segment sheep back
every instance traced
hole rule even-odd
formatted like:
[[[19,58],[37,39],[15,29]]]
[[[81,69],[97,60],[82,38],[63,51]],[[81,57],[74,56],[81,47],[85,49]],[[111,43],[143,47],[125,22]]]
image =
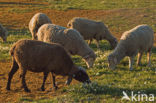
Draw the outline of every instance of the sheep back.
[[[46,14],[42,13],[38,13],[36,14],[35,14],[32,18],[29,23],[29,29],[32,35],[32,39],[37,39],[36,34],[37,33],[39,28],[40,28],[40,26],[44,24],[49,23],[51,24],[52,22]]]
[[[77,18],[74,18],[68,22],[67,27],[72,28],[73,28],[79,31],[82,36],[83,36],[85,40],[87,40],[91,38],[93,38],[93,33],[96,37],[97,32],[101,29],[102,23],[98,22],[83,18],[75,17]]]
[[[30,40],[21,40],[17,42],[11,47],[10,53],[16,61],[19,66],[29,70],[33,72],[52,72],[58,75],[69,75],[71,71],[74,64],[73,63],[70,57],[66,52],[63,47],[58,44],[52,43],[54,44],[45,43],[40,41]]]
[[[38,40],[40,40],[46,42],[52,42],[61,44],[70,54],[84,56],[88,53],[91,52],[93,52],[88,45],[84,40],[82,36],[81,36],[79,32],[73,29],[68,29],[64,27],[59,26],[54,24],[44,24],[39,30],[38,34],[37,32]]]
[[[69,28],[73,28],[79,31],[82,36],[83,36],[85,40],[96,39],[98,41],[104,39],[108,40],[113,48],[115,48],[117,44],[117,40],[111,33],[108,29],[103,22],[99,22],[83,18],[77,17],[74,18],[68,22],[67,27]]]
[[[83,34],[84,39],[86,40],[92,38],[98,39],[107,38],[107,34],[109,36],[110,34],[111,36],[111,34],[108,29],[104,24],[103,22],[99,22],[83,18],[77,17],[74,18],[68,22],[67,27],[72,28],[73,28],[79,31],[82,36]],[[104,36],[102,37],[99,36]]]
[[[123,47],[125,48],[125,52],[127,56],[131,56],[135,54],[134,53],[140,52],[147,51],[152,48],[154,40],[154,33],[151,27],[147,25],[139,25],[134,28],[128,31],[124,32],[120,39],[120,41],[117,47],[117,49],[119,49]]]

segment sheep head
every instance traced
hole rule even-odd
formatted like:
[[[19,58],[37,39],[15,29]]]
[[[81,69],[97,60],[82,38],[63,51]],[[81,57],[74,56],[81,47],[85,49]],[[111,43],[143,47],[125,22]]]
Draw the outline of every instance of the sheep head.
[[[108,67],[112,69],[113,71],[118,63],[117,62],[117,58],[112,54],[111,54],[107,57],[108,61]]]
[[[94,61],[94,59],[92,58],[87,58],[83,60],[86,62],[88,68],[89,68],[93,67]]]
[[[88,68],[94,67],[93,66],[94,62],[96,58],[96,55],[94,53],[90,53],[84,57],[83,58],[85,62],[86,63]]]
[[[77,72],[73,74],[73,78],[79,81],[85,83],[89,83],[87,84],[91,83],[91,82],[88,75],[85,70],[84,68],[80,67],[78,67],[78,71]]]
[[[110,43],[112,48],[114,49],[117,45],[118,42],[116,38],[115,38],[110,42],[112,43]]]

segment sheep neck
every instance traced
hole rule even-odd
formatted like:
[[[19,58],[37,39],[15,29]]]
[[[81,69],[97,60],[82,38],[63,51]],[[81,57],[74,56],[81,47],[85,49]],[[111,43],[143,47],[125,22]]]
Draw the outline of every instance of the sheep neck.
[[[121,60],[126,56],[125,52],[125,48],[122,46],[117,46],[114,51],[113,53],[116,57],[118,62]]]
[[[88,47],[90,46],[87,47],[86,45],[85,47],[82,45],[79,50],[78,55],[82,56],[83,58],[90,54],[91,54],[92,50]]]
[[[73,65],[71,71],[69,73],[70,76],[74,76],[72,75],[75,74],[78,70],[77,66],[75,65]]]
[[[114,41],[115,37],[113,36],[109,30],[106,31],[107,35],[105,38],[106,39],[110,42]]]

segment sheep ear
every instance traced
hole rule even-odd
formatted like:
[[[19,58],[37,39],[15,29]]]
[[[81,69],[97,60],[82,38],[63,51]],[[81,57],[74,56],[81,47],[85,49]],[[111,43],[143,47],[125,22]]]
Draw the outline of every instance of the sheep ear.
[[[114,63],[117,64],[117,58],[115,56],[114,61]]]

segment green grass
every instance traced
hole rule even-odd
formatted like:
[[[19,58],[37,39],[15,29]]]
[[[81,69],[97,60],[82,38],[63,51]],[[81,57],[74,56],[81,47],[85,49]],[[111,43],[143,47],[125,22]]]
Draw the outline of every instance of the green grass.
[[[50,8],[55,9],[61,10],[74,9],[87,9],[106,10],[124,8],[150,8],[148,7],[152,8],[156,6],[156,4],[155,0],[147,0],[149,1],[145,0],[44,0],[46,1],[50,4],[51,4]]]
[[[28,103],[32,102],[33,103],[49,103],[53,102],[56,103],[61,102],[59,103],[65,102],[65,101],[70,103],[75,102],[79,103],[80,102],[88,102],[95,103],[93,102],[99,103],[103,102],[110,103],[123,103],[127,102],[128,103],[132,103],[129,101],[121,101],[122,96],[123,96],[122,92],[124,91],[128,94],[130,95],[132,90],[136,93],[140,92],[143,93],[152,94],[156,95],[156,64],[156,57],[155,52],[156,54],[156,50],[154,47],[153,51],[152,60],[152,65],[150,68],[146,66],[146,55],[143,56],[142,61],[142,66],[137,68],[134,64],[134,69],[133,71],[129,71],[128,66],[128,59],[124,58],[114,71],[109,69],[107,65],[107,55],[112,51],[108,42],[104,40],[100,43],[101,50],[97,50],[95,43],[93,42],[91,46],[95,51],[96,55],[97,53],[97,58],[95,62],[94,67],[90,69],[86,69],[92,81],[92,84],[88,85],[84,85],[80,83],[66,87],[60,88],[59,91],[55,91],[57,92],[61,92],[62,95],[59,95],[51,99],[41,99],[35,100],[25,97],[21,97],[21,99],[19,99],[19,102],[23,102]],[[22,30],[24,31],[19,31],[18,32],[18,34],[22,33],[23,34],[24,33],[25,35],[17,35],[13,34],[17,31],[10,31],[10,34],[8,38],[8,42],[6,43],[2,43],[0,47],[5,48],[0,51],[0,56],[1,60],[7,60],[11,58],[8,54],[9,49],[14,42],[20,39],[27,38],[31,38],[28,31]],[[73,61],[78,65],[80,65],[86,68],[85,64],[79,56],[73,56]]]
[[[80,84],[70,86],[66,88],[62,88],[62,92],[64,92],[69,93],[55,98],[50,100],[57,103],[61,101],[74,102],[95,102],[99,103],[103,102],[110,103],[126,103],[124,102],[132,103],[128,101],[121,101],[122,96],[123,96],[122,92],[126,90],[126,93],[130,95],[132,90],[136,93],[141,92],[141,93],[152,94],[156,95],[156,85],[155,87],[156,81],[156,69],[155,61],[156,55],[154,54],[152,56],[152,67],[146,67],[146,58],[144,54],[142,61],[143,66],[139,67],[134,66],[135,69],[133,71],[129,71],[128,66],[128,62],[127,58],[121,61],[122,62],[118,65],[116,70],[111,70],[107,67],[107,63],[106,59],[107,55],[112,51],[110,50],[106,51],[105,49],[104,53],[102,48],[102,51],[96,50],[96,53],[98,56],[94,66],[95,67],[88,70],[87,71],[92,79],[92,84],[88,85],[84,85]],[[108,45],[107,41],[102,41],[102,45],[104,43],[107,47]],[[37,101],[41,103],[45,103],[48,101],[44,100]],[[156,49],[153,49],[153,51],[155,54]]]
[[[95,15],[95,16],[94,20],[98,20],[103,22],[109,27],[110,31],[114,33],[116,36],[116,34],[120,34],[120,36],[123,32],[128,30],[131,29],[137,25],[142,24],[147,24],[151,26],[156,33],[156,26],[155,22],[156,20],[155,16],[156,12],[156,1],[154,0],[114,0],[44,0],[47,1],[49,3],[49,7],[52,9],[61,10],[80,9],[84,10],[108,10],[115,11],[110,14],[101,16],[101,17]]]
[[[32,9],[28,9],[30,8],[24,9],[20,9],[16,8],[18,9],[14,8],[12,8],[7,11],[10,13],[22,13],[20,14],[30,12],[34,10]]]
[[[118,10],[117,14],[115,11],[113,15],[108,15],[104,18],[102,18],[99,20],[103,22],[111,29],[109,30],[115,33],[120,33],[120,35],[125,31],[129,30],[133,28],[137,25],[142,24],[147,24],[151,26],[156,33],[156,25],[154,21],[156,21],[155,15],[156,11],[156,9],[147,8],[143,9],[133,9],[121,10],[123,11]]]
[[[55,97],[51,99],[41,99],[35,100],[25,97],[21,97],[18,102],[31,103],[29,102],[36,103],[49,103],[53,102],[56,103],[61,102],[59,103],[68,102],[74,102],[102,103],[100,102],[109,103],[132,103],[129,101],[121,101],[122,96],[123,96],[122,92],[125,91],[130,95],[132,90],[136,93],[140,91],[142,93],[153,94],[156,96],[156,49],[155,47],[152,51],[153,52],[151,60],[152,60],[152,67],[146,67],[147,63],[146,62],[146,55],[143,56],[142,61],[142,66],[136,67],[134,63],[134,70],[129,72],[128,65],[128,59],[126,58],[123,59],[114,71],[108,68],[107,59],[107,55],[112,51],[108,42],[104,40],[100,42],[100,46],[101,50],[98,50],[94,42],[91,45],[91,47],[95,52],[97,56],[94,67],[86,70],[92,80],[92,84],[88,85],[84,85],[80,83],[66,87],[60,88],[57,92],[61,92],[62,94]],[[156,0],[77,0],[79,1],[73,0],[44,0],[49,3],[49,8],[54,9],[61,10],[76,9],[111,10],[115,10],[126,9],[126,11],[118,12],[111,15],[107,15],[106,17],[98,18],[101,21],[105,22],[113,33],[121,33],[132,28],[138,24],[146,23],[150,25],[156,31],[156,27],[155,23],[156,19],[155,17],[156,11],[155,7],[156,7]],[[0,40],[0,60],[10,60],[9,51],[12,44],[20,39],[28,38],[29,40],[31,37],[30,32],[24,29],[22,30],[9,30],[8,42],[4,43]],[[28,9],[28,8],[20,10],[16,8],[12,8],[7,11],[13,14],[13,12],[20,13],[24,13],[31,12],[32,8]],[[86,68],[86,65],[79,56],[73,56],[72,58],[75,63],[82,66]],[[41,4],[40,8],[47,8],[47,6],[42,6]],[[125,12],[128,12],[128,15],[125,15]],[[133,14],[133,10],[135,11]],[[35,7],[38,8],[39,6]],[[156,98],[155,96],[155,102]],[[40,0],[35,0],[38,1]]]
[[[3,40],[0,40],[0,60],[9,60],[10,58],[9,51],[13,43],[21,39],[26,39],[24,38],[30,39],[31,37],[30,33],[28,32],[30,31],[24,30],[10,30],[9,33],[9,37],[8,35],[7,42],[5,43],[1,41]]]

